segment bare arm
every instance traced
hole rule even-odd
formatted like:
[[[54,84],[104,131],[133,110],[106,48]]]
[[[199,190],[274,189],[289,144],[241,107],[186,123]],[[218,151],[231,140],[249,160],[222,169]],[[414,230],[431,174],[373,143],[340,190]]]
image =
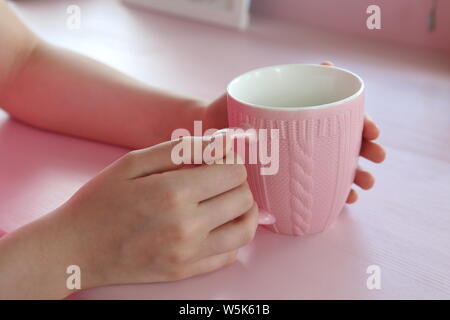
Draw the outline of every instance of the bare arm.
[[[226,125],[225,98],[221,98],[209,108],[205,108],[202,102],[161,91],[139,82],[117,71],[91,59],[51,45],[39,39],[17,18],[4,1],[0,0],[0,106],[16,119],[40,128],[133,148],[141,148],[169,139],[173,128],[191,128],[194,119],[205,119],[213,113],[219,115],[220,121],[209,121],[222,127]],[[86,259],[87,253],[96,250],[90,245],[77,250],[77,243],[86,237],[80,233],[82,229],[95,228],[105,223],[94,223],[91,215],[84,215],[86,208],[76,210],[76,216],[86,216],[88,228],[80,228],[69,231],[69,227],[74,225],[74,215],[68,213],[67,206],[63,206],[53,212],[23,227],[0,239],[0,299],[11,298],[61,298],[72,292],[66,288],[67,265],[76,264],[83,268],[82,288],[106,284],[98,281],[97,272],[92,271],[90,258]],[[223,256],[222,260],[211,261],[188,272],[205,272],[231,262],[229,256]],[[96,204],[101,202],[98,189],[87,192]],[[120,198],[129,197],[136,191],[121,192]],[[167,209],[157,210],[153,206],[150,211],[158,213]],[[97,235],[94,243],[102,243]],[[104,270],[107,264],[101,264],[100,269]],[[107,215],[109,220],[111,212],[108,208]],[[161,187],[157,186],[153,190],[159,191]],[[113,254],[118,250],[107,250]],[[201,182],[199,177],[192,180]],[[111,198],[103,203],[111,203]],[[97,214],[98,208],[92,211]]]
[[[36,127],[133,148],[149,146],[169,139],[173,128],[185,128],[192,130],[193,120],[204,120],[206,110],[203,103],[197,100],[176,95],[150,87],[90,58],[51,45],[40,40],[22,24],[2,1],[0,5],[0,43],[6,43],[0,54],[0,66],[2,70],[2,77],[0,83],[0,106],[13,117]]]
[[[4,1],[0,1],[0,85],[0,103],[2,98],[5,94],[6,88],[19,72],[21,67],[25,64],[28,58],[33,51],[38,41],[37,37],[26,28],[7,6]]]

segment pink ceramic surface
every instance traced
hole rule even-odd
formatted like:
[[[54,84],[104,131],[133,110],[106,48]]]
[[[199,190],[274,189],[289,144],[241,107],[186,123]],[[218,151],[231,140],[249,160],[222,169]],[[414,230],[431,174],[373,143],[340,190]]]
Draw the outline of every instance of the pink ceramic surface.
[[[339,68],[314,65],[286,65],[264,68],[249,72],[233,80],[228,87],[228,114],[230,126],[248,128],[278,130],[279,140],[279,172],[273,175],[261,175],[261,165],[247,164],[248,180],[259,207],[275,216],[276,222],[271,228],[276,232],[285,234],[298,235],[320,232],[335,221],[344,205],[353,181],[360,147],[364,110],[363,84],[360,78]],[[269,147],[271,138],[268,134]]]

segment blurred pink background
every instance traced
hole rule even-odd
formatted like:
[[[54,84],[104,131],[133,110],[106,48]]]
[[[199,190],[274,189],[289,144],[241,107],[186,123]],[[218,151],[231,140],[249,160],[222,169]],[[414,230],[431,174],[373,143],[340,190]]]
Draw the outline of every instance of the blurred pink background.
[[[252,13],[262,14],[314,27],[354,34],[375,39],[379,39],[442,50],[450,53],[450,0],[437,0],[436,25],[434,32],[428,32],[428,17],[434,0],[307,0],[254,0],[252,4]],[[370,30],[366,28],[366,20],[369,15],[365,11],[369,5],[378,5],[381,10],[381,30]]]

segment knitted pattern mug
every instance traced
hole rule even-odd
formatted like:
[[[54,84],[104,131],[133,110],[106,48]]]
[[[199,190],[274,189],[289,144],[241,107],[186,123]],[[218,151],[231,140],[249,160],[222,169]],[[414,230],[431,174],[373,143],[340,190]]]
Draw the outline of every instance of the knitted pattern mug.
[[[303,235],[322,231],[335,221],[344,205],[354,179],[361,143],[364,113],[364,84],[361,78],[353,73],[344,69],[330,66],[299,64],[288,64],[257,69],[239,76],[230,82],[227,92],[228,96],[228,118],[230,127],[277,130],[279,161],[278,171],[274,174],[266,175],[261,174],[262,163],[246,164],[249,184],[260,210],[267,212],[274,216],[276,221],[269,228],[278,233],[293,235]],[[268,133],[266,142],[271,145],[273,137]]]

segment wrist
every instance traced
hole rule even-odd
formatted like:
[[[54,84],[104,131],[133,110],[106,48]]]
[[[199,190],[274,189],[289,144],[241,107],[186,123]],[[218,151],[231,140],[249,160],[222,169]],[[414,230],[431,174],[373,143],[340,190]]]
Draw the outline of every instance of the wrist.
[[[66,225],[63,209],[59,208],[53,212],[5,236],[0,239],[0,283],[0,299],[61,299],[79,290],[100,285],[100,281],[95,272],[92,271],[87,254],[90,248],[82,248],[77,242],[77,237]],[[67,281],[73,273],[66,273],[71,265],[79,266],[81,271],[81,289],[70,285],[77,282]]]
[[[0,254],[2,258],[0,262],[0,287],[2,287],[0,294],[0,298],[13,299],[58,299],[63,298],[72,292],[66,286],[66,275],[64,267],[65,262],[64,255],[61,250],[57,248],[59,241],[54,235],[54,227],[50,225],[49,217],[44,217],[24,226],[2,238],[0,241]]]
[[[69,266],[74,266],[79,268],[81,281],[81,289],[86,289],[100,286],[108,284],[104,275],[105,266],[98,260],[102,253],[97,251],[95,245],[95,234],[87,230],[89,226],[84,227],[79,221],[79,217],[83,216],[83,211],[79,208],[73,207],[70,201],[69,201],[54,211],[50,217],[53,221],[51,223],[55,229],[53,237],[53,242],[57,242],[52,249],[56,252],[61,252],[60,259],[60,266],[54,266],[62,269],[66,272]],[[65,277],[67,278],[71,275],[66,273]]]

